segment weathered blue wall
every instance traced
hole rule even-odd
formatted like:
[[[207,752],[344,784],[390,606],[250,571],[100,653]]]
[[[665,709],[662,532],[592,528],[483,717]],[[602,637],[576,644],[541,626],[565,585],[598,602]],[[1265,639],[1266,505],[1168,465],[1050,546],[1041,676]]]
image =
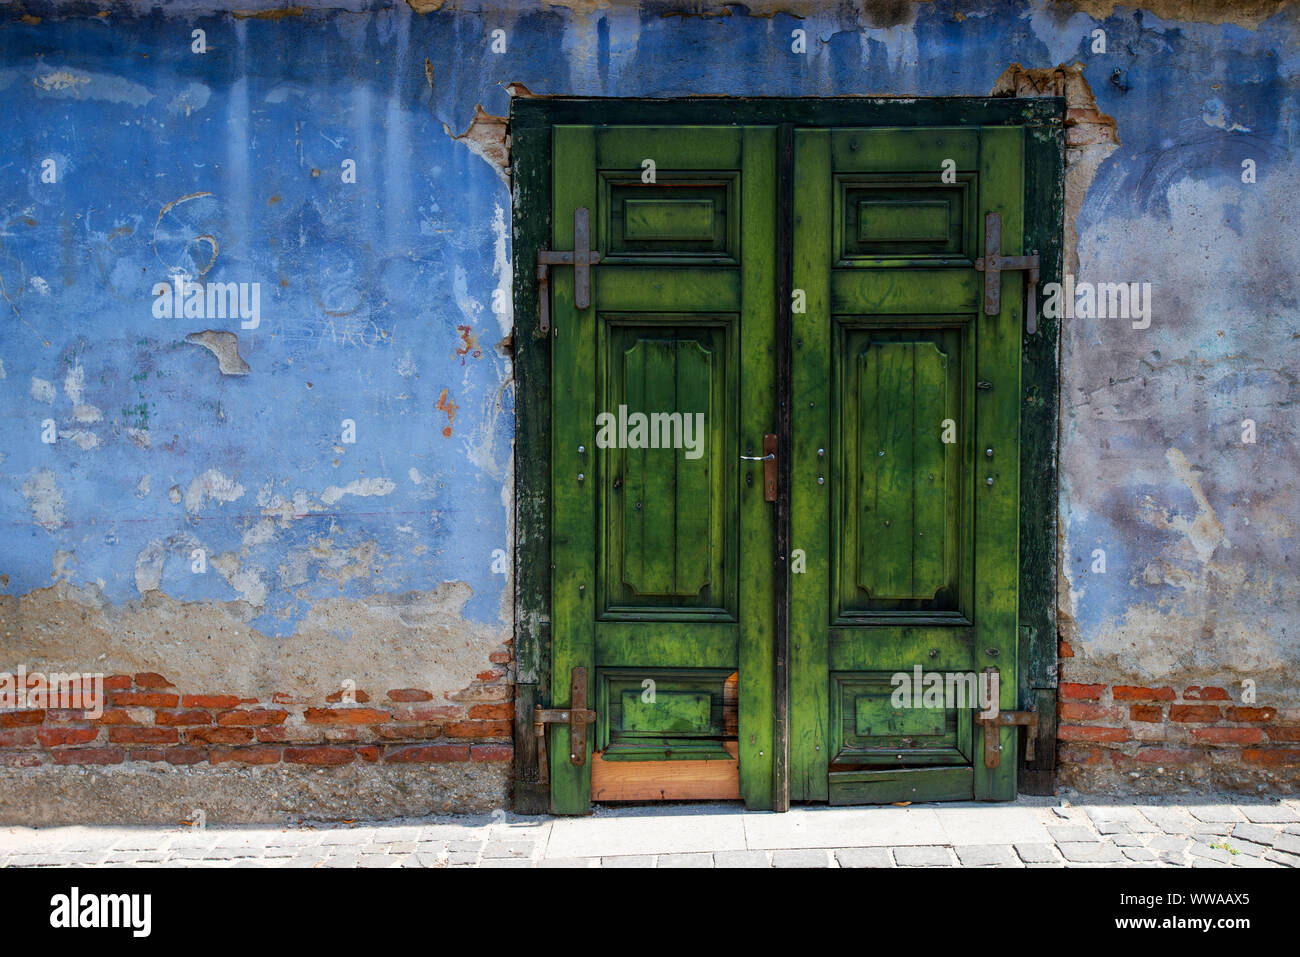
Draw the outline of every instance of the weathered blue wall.
[[[1079,61],[1100,111],[1115,118],[1121,145],[1073,185],[1068,224],[1080,279],[1152,282],[1156,304],[1149,330],[1098,320],[1066,323],[1062,393],[1063,633],[1074,644],[1076,680],[1258,679],[1273,700],[1296,705],[1297,676],[1296,441],[1297,235],[1300,33],[1295,12],[1270,3],[1217,24],[1180,20],[1176,3],[1159,4],[1166,19],[1105,4],[986,3],[811,4],[715,8],[555,3],[415,12],[403,3],[242,19],[187,1],[99,16],[62,5],[6,9],[0,28],[0,90],[8,117],[0,133],[0,402],[0,593],[14,597],[0,643],[5,660],[150,670],[257,694],[288,688],[320,694],[354,673],[415,674],[443,691],[463,687],[510,634],[508,578],[492,568],[494,549],[510,550],[511,433],[509,192],[503,174],[450,135],[468,129],[477,107],[506,114],[511,81],[538,93],[636,97],[678,95],[987,94],[1012,62],[1038,68]],[[212,281],[260,283],[261,323],[154,316],[151,289],[178,271]],[[215,353],[185,337],[208,330],[235,333],[247,374],[222,374]],[[791,54],[791,30],[808,30],[808,54]],[[1256,419],[1259,442],[1240,442],[1240,419]],[[1088,571],[1094,548],[1107,549],[1107,573]],[[206,549],[208,572],[191,573],[191,549]],[[1108,54],[1090,52],[1095,28],[1106,30]],[[1258,183],[1241,183],[1244,158],[1257,162]],[[205,29],[208,53],[192,53],[192,30]],[[356,421],[356,444],[341,443],[342,420]],[[43,420],[56,422],[56,444],[41,443]],[[495,28],[505,30],[507,52],[490,51]],[[341,177],[346,159],[356,160],[356,184]],[[58,181],[41,182],[49,158]]]

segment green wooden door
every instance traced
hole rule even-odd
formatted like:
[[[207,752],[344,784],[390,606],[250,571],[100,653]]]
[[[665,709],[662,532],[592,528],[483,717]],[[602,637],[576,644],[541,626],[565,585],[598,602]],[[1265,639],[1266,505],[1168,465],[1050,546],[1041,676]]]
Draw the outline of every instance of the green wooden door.
[[[806,313],[793,315],[792,546],[806,554],[806,572],[791,576],[791,799],[840,803],[1012,798],[1015,792],[1014,729],[999,731],[1006,754],[995,770],[985,768],[982,727],[975,722],[983,688],[999,690],[1001,708],[1015,709],[1018,564],[1018,407],[1024,273],[1002,273],[1000,314],[984,315],[984,275],[972,267],[983,251],[985,214],[1002,215],[1002,254],[1018,254],[1023,225],[1022,130],[1016,127],[802,130],[795,133],[793,287],[806,293]]]
[[[575,209],[589,210],[593,248],[600,252],[588,308],[575,307],[573,268],[554,269],[552,363],[552,696],[555,706],[567,706],[572,667],[587,668],[588,698],[597,714],[584,764],[570,762],[570,728],[555,724],[549,730],[553,810],[580,814],[591,802],[592,749],[606,761],[733,760],[725,744],[739,748],[741,794],[750,808],[771,806],[773,506],[764,500],[761,465],[741,464],[740,454],[761,454],[764,434],[774,432],[776,391],[774,368],[775,134],[773,127],[621,127],[557,126],[553,134],[553,249],[573,250]],[[740,735],[725,726],[724,709],[728,677],[737,673]]]
[[[774,635],[783,584],[773,569],[789,567],[789,798],[847,804],[1015,796],[1014,729],[999,731],[1006,755],[995,770],[984,766],[979,693],[996,671],[1000,708],[1016,708],[1018,564],[1019,374],[1024,274],[1003,272],[999,315],[983,314],[984,275],[973,267],[983,253],[985,213],[1002,215],[1002,254],[1019,254],[1023,225],[1023,130],[1019,127],[794,129],[792,208],[778,209],[778,131],[772,126],[554,126],[552,134],[552,249],[573,250],[575,210],[588,209],[594,250],[591,305],[575,307],[574,268],[552,269],[551,705],[568,707],[571,669],[587,668],[587,699],[597,715],[583,764],[572,764],[568,726],[548,727],[552,809],[579,814],[590,806],[592,751],[607,761],[724,761],[726,679],[737,672],[740,794],[749,808],[769,808],[779,787]],[[763,465],[741,459],[762,454],[764,434],[776,432],[783,389],[792,407],[788,498],[792,554],[775,563],[775,506],[764,499]],[[791,303],[777,302],[781,222],[792,224]],[[777,381],[778,323],[783,312],[791,324],[790,382]],[[919,707],[899,706],[900,675],[910,678]]]

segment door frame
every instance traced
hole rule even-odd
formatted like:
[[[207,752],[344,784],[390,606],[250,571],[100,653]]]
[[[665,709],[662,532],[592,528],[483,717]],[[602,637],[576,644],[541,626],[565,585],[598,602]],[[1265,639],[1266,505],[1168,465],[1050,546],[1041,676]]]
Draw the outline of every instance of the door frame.
[[[552,126],[563,124],[673,126],[704,125],[793,125],[797,127],[1020,126],[1025,128],[1025,249],[1037,249],[1041,258],[1040,285],[1061,281],[1064,225],[1064,97],[954,97],[718,98],[627,99],[548,97],[512,97],[507,129],[512,171],[513,375],[515,385],[513,579],[515,685],[513,806],[518,813],[537,814],[550,811],[550,793],[537,780],[537,742],[531,721],[534,705],[550,705],[550,599],[551,371],[549,338],[538,333],[537,252],[549,247],[552,231]],[[1019,792],[1051,795],[1055,785],[1057,650],[1059,323],[1040,310],[1037,334],[1022,336],[1021,362],[1019,620],[1017,707],[1039,712],[1035,761],[1025,762],[1023,743],[1017,755]],[[788,785],[778,771],[773,798],[774,809],[788,808]],[[778,310],[778,343],[789,344],[789,309]],[[779,573],[775,588],[788,594],[789,580],[784,563],[774,556]],[[788,377],[788,360],[777,368]]]

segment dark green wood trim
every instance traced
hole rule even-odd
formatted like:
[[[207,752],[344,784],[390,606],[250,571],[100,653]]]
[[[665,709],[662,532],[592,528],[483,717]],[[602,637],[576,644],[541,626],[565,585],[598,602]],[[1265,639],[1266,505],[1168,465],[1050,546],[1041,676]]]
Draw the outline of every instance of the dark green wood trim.
[[[537,739],[532,726],[532,706],[549,702],[550,540],[550,344],[535,332],[538,302],[535,269],[523,265],[536,263],[537,251],[548,246],[551,229],[550,131],[546,127],[512,130],[513,147],[512,260],[516,265],[512,290],[515,325],[512,336],[515,397],[514,498],[514,655],[516,664],[514,808],[521,813],[546,813],[550,808],[550,789],[537,783]]]
[[[550,480],[550,343],[536,336],[537,296],[534,262],[551,234],[551,126],[555,124],[781,124],[798,115],[798,126],[1026,125],[1026,245],[1038,249],[1043,261],[1041,283],[1060,281],[1062,272],[1064,196],[1064,99],[1059,97],[898,99],[877,97],[800,98],[683,98],[648,100],[541,97],[512,99],[509,123],[512,150],[514,302],[515,459],[514,598],[517,677],[515,730],[516,810],[539,813],[531,704],[549,704],[550,539],[548,495]],[[1022,363],[1021,525],[1019,705],[1039,708],[1040,722],[1036,762],[1021,766],[1021,791],[1050,794],[1054,783],[1057,638],[1056,617],[1059,361],[1059,326],[1040,311],[1038,334],[1025,339]]]
[[[1058,537],[1059,321],[1043,316],[1040,308],[1037,334],[1023,339],[1021,382],[1022,386],[1020,496],[1020,589],[1019,696],[1021,707],[1036,709],[1039,715],[1035,761],[1025,762],[1021,750],[1019,791],[1029,794],[1054,794],[1055,784],[1058,664],[1057,603]],[[1057,97],[1031,101],[1053,108],[1026,120],[1026,182],[1025,249],[1038,249],[1041,261],[1040,283],[1061,282],[1063,267],[1064,201],[1064,102]]]
[[[553,124],[666,125],[772,125],[792,121],[796,127],[854,126],[1059,125],[1063,122],[1064,99],[1052,97],[1019,98],[1001,97],[891,98],[887,97],[761,98],[696,97],[653,99],[534,97],[512,99],[510,121],[512,129],[545,128]],[[513,147],[517,155],[519,144],[516,139]]]

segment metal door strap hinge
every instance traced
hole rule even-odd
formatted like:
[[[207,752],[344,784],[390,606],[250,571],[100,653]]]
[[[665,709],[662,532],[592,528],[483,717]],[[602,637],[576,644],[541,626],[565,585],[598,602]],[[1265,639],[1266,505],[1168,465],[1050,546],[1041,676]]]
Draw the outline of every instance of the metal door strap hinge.
[[[574,276],[574,306],[579,309],[589,308],[591,301],[591,281],[590,266],[600,263],[601,253],[590,249],[591,241],[589,211],[586,207],[577,207],[574,212],[574,250],[570,252],[546,250],[539,250],[537,258],[537,275],[539,306],[538,332],[549,335],[551,330],[549,283],[549,267],[553,265],[573,265],[575,269]]]
[[[546,724],[568,724],[570,728],[570,761],[575,766],[583,766],[586,762],[587,738],[587,725],[595,722],[597,713],[587,708],[587,672],[585,667],[574,667],[571,671],[571,707],[544,709],[540,705],[535,707],[533,716],[534,732],[538,739],[537,746],[539,783],[549,783]]]
[[[999,711],[994,715],[987,717],[977,713],[976,722],[984,726],[984,764],[987,769],[999,767],[1001,747],[999,740],[999,728],[1007,726],[1026,726],[1029,730],[1026,736],[1025,758],[1028,762],[1034,760],[1036,731],[1038,727],[1038,714],[1034,711]]]
[[[1005,256],[1001,255],[1002,222],[1000,213],[990,212],[985,215],[985,255],[975,260],[974,268],[985,273],[984,306],[985,315],[996,316],[1001,310],[1000,295],[1001,271],[1028,270],[1029,276],[1026,291],[1026,330],[1028,334],[1035,334],[1037,325],[1036,308],[1036,289],[1039,278],[1040,261],[1037,249],[1029,256]]]

